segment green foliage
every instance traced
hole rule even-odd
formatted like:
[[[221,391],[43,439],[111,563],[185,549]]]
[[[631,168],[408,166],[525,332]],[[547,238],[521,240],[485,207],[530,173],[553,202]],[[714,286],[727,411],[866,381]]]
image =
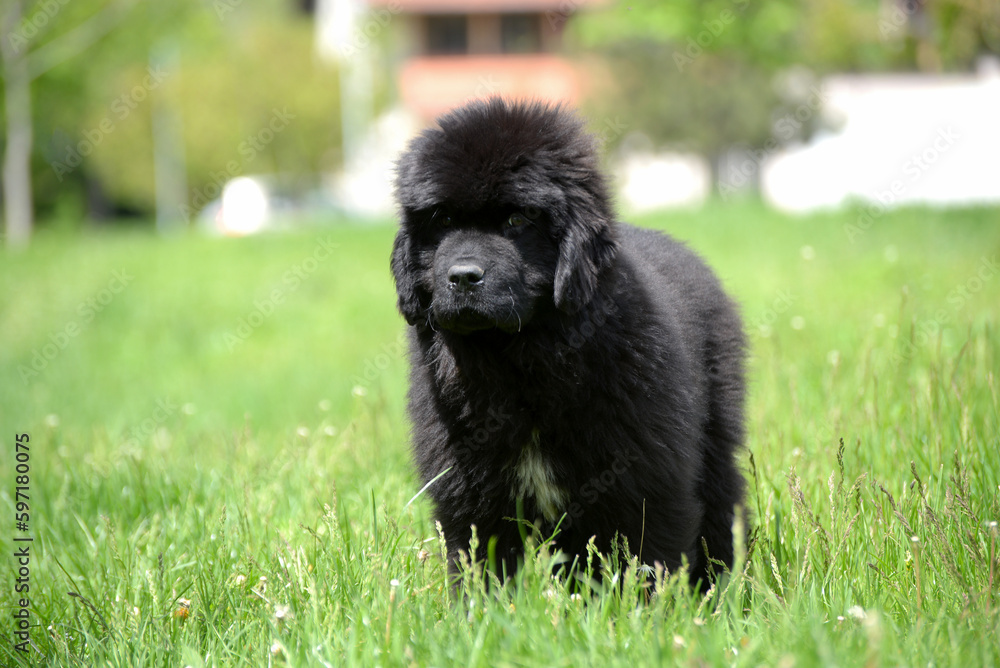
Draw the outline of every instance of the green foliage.
[[[794,2],[755,3],[744,0],[714,0],[710,2],[657,3],[650,1],[617,4],[581,16],[573,25],[578,44],[595,49],[607,58],[611,76],[599,82],[594,106],[598,115],[623,116],[632,130],[639,130],[657,145],[668,145],[698,152],[714,159],[735,143],[761,147],[771,135],[772,115],[779,102],[773,83],[774,73],[790,63],[801,29],[801,6]]]
[[[100,183],[95,161],[108,144],[103,140],[129,132],[133,123],[141,125],[143,113],[148,115],[149,97],[123,114],[116,105],[143,78],[152,51],[169,38],[162,27],[170,26],[175,39],[182,42],[186,36],[198,36],[197,18],[204,5],[198,0],[181,0],[169,3],[149,3],[138,0],[75,0],[71,2],[24,2],[24,21],[16,33],[30,37],[22,46],[32,74],[32,117],[35,134],[32,177],[37,207],[42,217],[62,216],[77,219],[88,206],[101,208],[105,183]],[[118,167],[121,174],[143,173],[145,166],[134,161]],[[140,155],[149,153],[137,145]]]
[[[183,141],[190,200],[195,210],[217,195],[219,187],[234,176],[250,173],[314,173],[333,170],[339,162],[338,86],[336,70],[323,66],[314,55],[311,23],[286,19],[267,23],[257,20],[234,26],[238,33],[213,47],[178,56],[175,70],[163,84],[164,105],[177,116]],[[124,125],[122,132],[108,137],[107,145],[93,157],[101,179],[116,199],[135,202],[142,210],[149,210],[154,198],[152,148],[151,105],[144,106],[137,120]],[[134,66],[119,90],[129,90],[131,82],[142,78],[146,68]],[[223,18],[236,23],[237,16]]]
[[[698,152],[715,158],[736,143],[762,146],[770,136],[772,114],[780,102],[769,75],[742,62],[736,54],[726,53],[703,54],[690,59],[682,49],[666,44],[647,41],[615,45],[605,52],[608,65],[614,74],[613,94],[595,96],[591,103],[595,117],[626,118],[629,130],[639,130],[657,144],[667,143],[676,148]],[[650,72],[656,72],[656,86],[650,86]],[[612,144],[628,135],[611,136]],[[680,66],[674,66],[675,58],[679,59]]]
[[[889,212],[853,241],[846,232],[858,211],[791,219],[745,204],[648,217],[640,222],[674,232],[706,256],[741,303],[752,346],[746,471],[751,487],[737,565],[705,599],[686,589],[679,574],[658,574],[650,587],[624,555],[592,555],[588,567],[614,585],[550,578],[557,556],[539,536],[524,569],[508,587],[487,586],[477,564],[452,598],[429,506],[411,467],[403,405],[407,371],[387,262],[393,229],[344,227],[309,234],[228,240],[116,233],[74,238],[44,233],[29,250],[0,261],[0,417],[9,454],[15,432],[31,436],[32,640],[42,654],[16,655],[7,618],[0,654],[5,665],[291,665],[995,665],[1000,662],[1000,536],[989,522],[1000,519],[1000,397],[998,393],[1000,293],[998,210]],[[0,457],[0,509],[12,514],[12,456]],[[37,377],[20,378],[37,351],[47,361]],[[79,330],[57,345],[71,321]]]
[[[929,16],[920,19],[879,0],[826,0],[754,2],[747,0],[685,0],[667,3],[641,0],[634,2],[616,2],[582,13],[570,25],[575,46],[599,52],[609,63],[610,75],[598,79],[592,105],[598,114],[624,118],[631,129],[643,132],[657,145],[681,146],[713,158],[734,144],[760,148],[773,136],[773,121],[783,113],[782,105],[799,105],[803,100],[790,99],[780,82],[790,69],[806,69],[815,77],[830,72],[928,69],[966,70],[973,66],[977,57],[988,52],[1000,56],[1000,34],[996,27],[997,3],[925,3]]]
[[[637,2],[618,2],[581,14],[572,25],[575,36],[584,46],[595,47],[636,40],[661,42],[673,45],[678,52],[691,57],[701,51],[712,53],[723,52],[739,53],[744,62],[750,65],[771,68],[786,65],[797,41],[802,10],[800,3],[789,0],[761,3],[748,0],[718,0],[663,3],[652,0],[641,0]]]
[[[70,3],[49,3],[58,9],[28,45],[38,77],[33,83],[33,117],[35,128],[34,187],[41,217],[78,217],[88,209],[100,212],[103,207],[149,214],[154,206],[153,114],[156,107],[171,115],[178,130],[190,197],[199,207],[216,194],[220,184],[236,173],[276,172],[315,173],[340,164],[337,71],[318,62],[313,49],[314,26],[285,3],[269,2],[262,6],[228,0],[154,3],[140,1],[76,0]],[[97,25],[86,32],[94,43],[76,50],[75,30]],[[47,4],[29,2],[24,15],[32,19]],[[276,113],[287,114],[289,122],[271,124]],[[282,129],[270,136],[275,125]]]

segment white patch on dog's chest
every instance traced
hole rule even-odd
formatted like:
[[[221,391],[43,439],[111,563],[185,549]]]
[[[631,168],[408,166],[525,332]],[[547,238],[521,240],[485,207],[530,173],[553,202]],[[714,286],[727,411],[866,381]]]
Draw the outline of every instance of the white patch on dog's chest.
[[[547,521],[554,522],[561,516],[568,501],[568,494],[557,485],[551,465],[542,453],[539,443],[539,433],[533,430],[531,441],[523,447],[521,454],[515,466],[515,485],[512,493],[513,499],[533,497],[537,507]]]

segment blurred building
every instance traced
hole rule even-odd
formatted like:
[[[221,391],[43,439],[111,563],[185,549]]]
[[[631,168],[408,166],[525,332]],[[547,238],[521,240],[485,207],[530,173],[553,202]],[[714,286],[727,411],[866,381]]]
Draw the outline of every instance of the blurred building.
[[[560,56],[565,26],[585,6],[600,4],[602,0],[317,0],[314,7],[317,26],[317,50],[321,57],[338,62],[341,91],[341,119],[343,126],[344,170],[329,177],[327,185],[336,198],[352,215],[383,217],[392,213],[393,163],[409,139],[422,128],[431,125],[437,116],[474,98],[497,95],[577,104],[584,80],[568,60]],[[373,60],[377,55],[373,45],[391,42],[397,104],[377,118],[372,117]]]
[[[404,47],[405,56],[398,74],[398,93],[403,105],[425,122],[471,98],[494,94],[575,103],[580,95],[580,79],[573,67],[559,55],[566,21],[586,3],[579,0],[370,0],[371,9],[394,12],[404,21],[406,40]]]
[[[818,108],[830,129],[814,137],[808,144],[782,148],[756,164],[761,166],[761,189],[765,200],[779,209],[797,212],[838,207],[854,199],[866,203],[874,210],[905,204],[956,205],[1000,203],[1000,179],[996,165],[1000,150],[1000,61],[984,57],[976,74],[846,74],[827,77],[818,93],[823,105]]]

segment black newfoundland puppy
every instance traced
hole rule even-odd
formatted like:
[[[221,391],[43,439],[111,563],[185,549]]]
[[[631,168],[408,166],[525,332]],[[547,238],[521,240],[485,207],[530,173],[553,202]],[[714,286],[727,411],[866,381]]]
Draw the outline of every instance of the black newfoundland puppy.
[[[452,111],[414,140],[399,161],[396,191],[402,219],[391,257],[400,310],[410,325],[412,371],[409,401],[416,461],[444,530],[453,567],[460,550],[468,550],[473,524],[484,544],[492,538],[499,565],[511,575],[524,548],[518,518],[533,522],[545,538],[557,529],[555,545],[570,556],[585,556],[590,537],[606,553],[619,535],[644,564],[660,562],[672,571],[688,560],[692,581],[706,582],[711,558],[731,565],[734,507],[743,500],[744,481],[733,458],[743,438],[744,338],[737,311],[710,270],[694,253],[665,234],[617,223],[592,140],[575,115],[557,107],[492,98]]]

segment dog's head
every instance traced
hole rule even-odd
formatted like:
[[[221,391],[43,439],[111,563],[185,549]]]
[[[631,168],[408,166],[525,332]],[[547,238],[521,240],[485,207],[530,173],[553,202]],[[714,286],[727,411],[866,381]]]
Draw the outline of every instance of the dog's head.
[[[410,324],[426,324],[462,334],[485,329],[516,331],[528,324],[538,309],[553,304],[564,312],[575,313],[592,299],[600,274],[612,264],[617,250],[610,202],[595,151],[595,143],[576,116],[562,108],[536,103],[519,103],[496,97],[471,103],[440,118],[437,126],[416,137],[399,161],[396,189],[402,224],[394,242],[391,265],[398,292],[400,310]]]

